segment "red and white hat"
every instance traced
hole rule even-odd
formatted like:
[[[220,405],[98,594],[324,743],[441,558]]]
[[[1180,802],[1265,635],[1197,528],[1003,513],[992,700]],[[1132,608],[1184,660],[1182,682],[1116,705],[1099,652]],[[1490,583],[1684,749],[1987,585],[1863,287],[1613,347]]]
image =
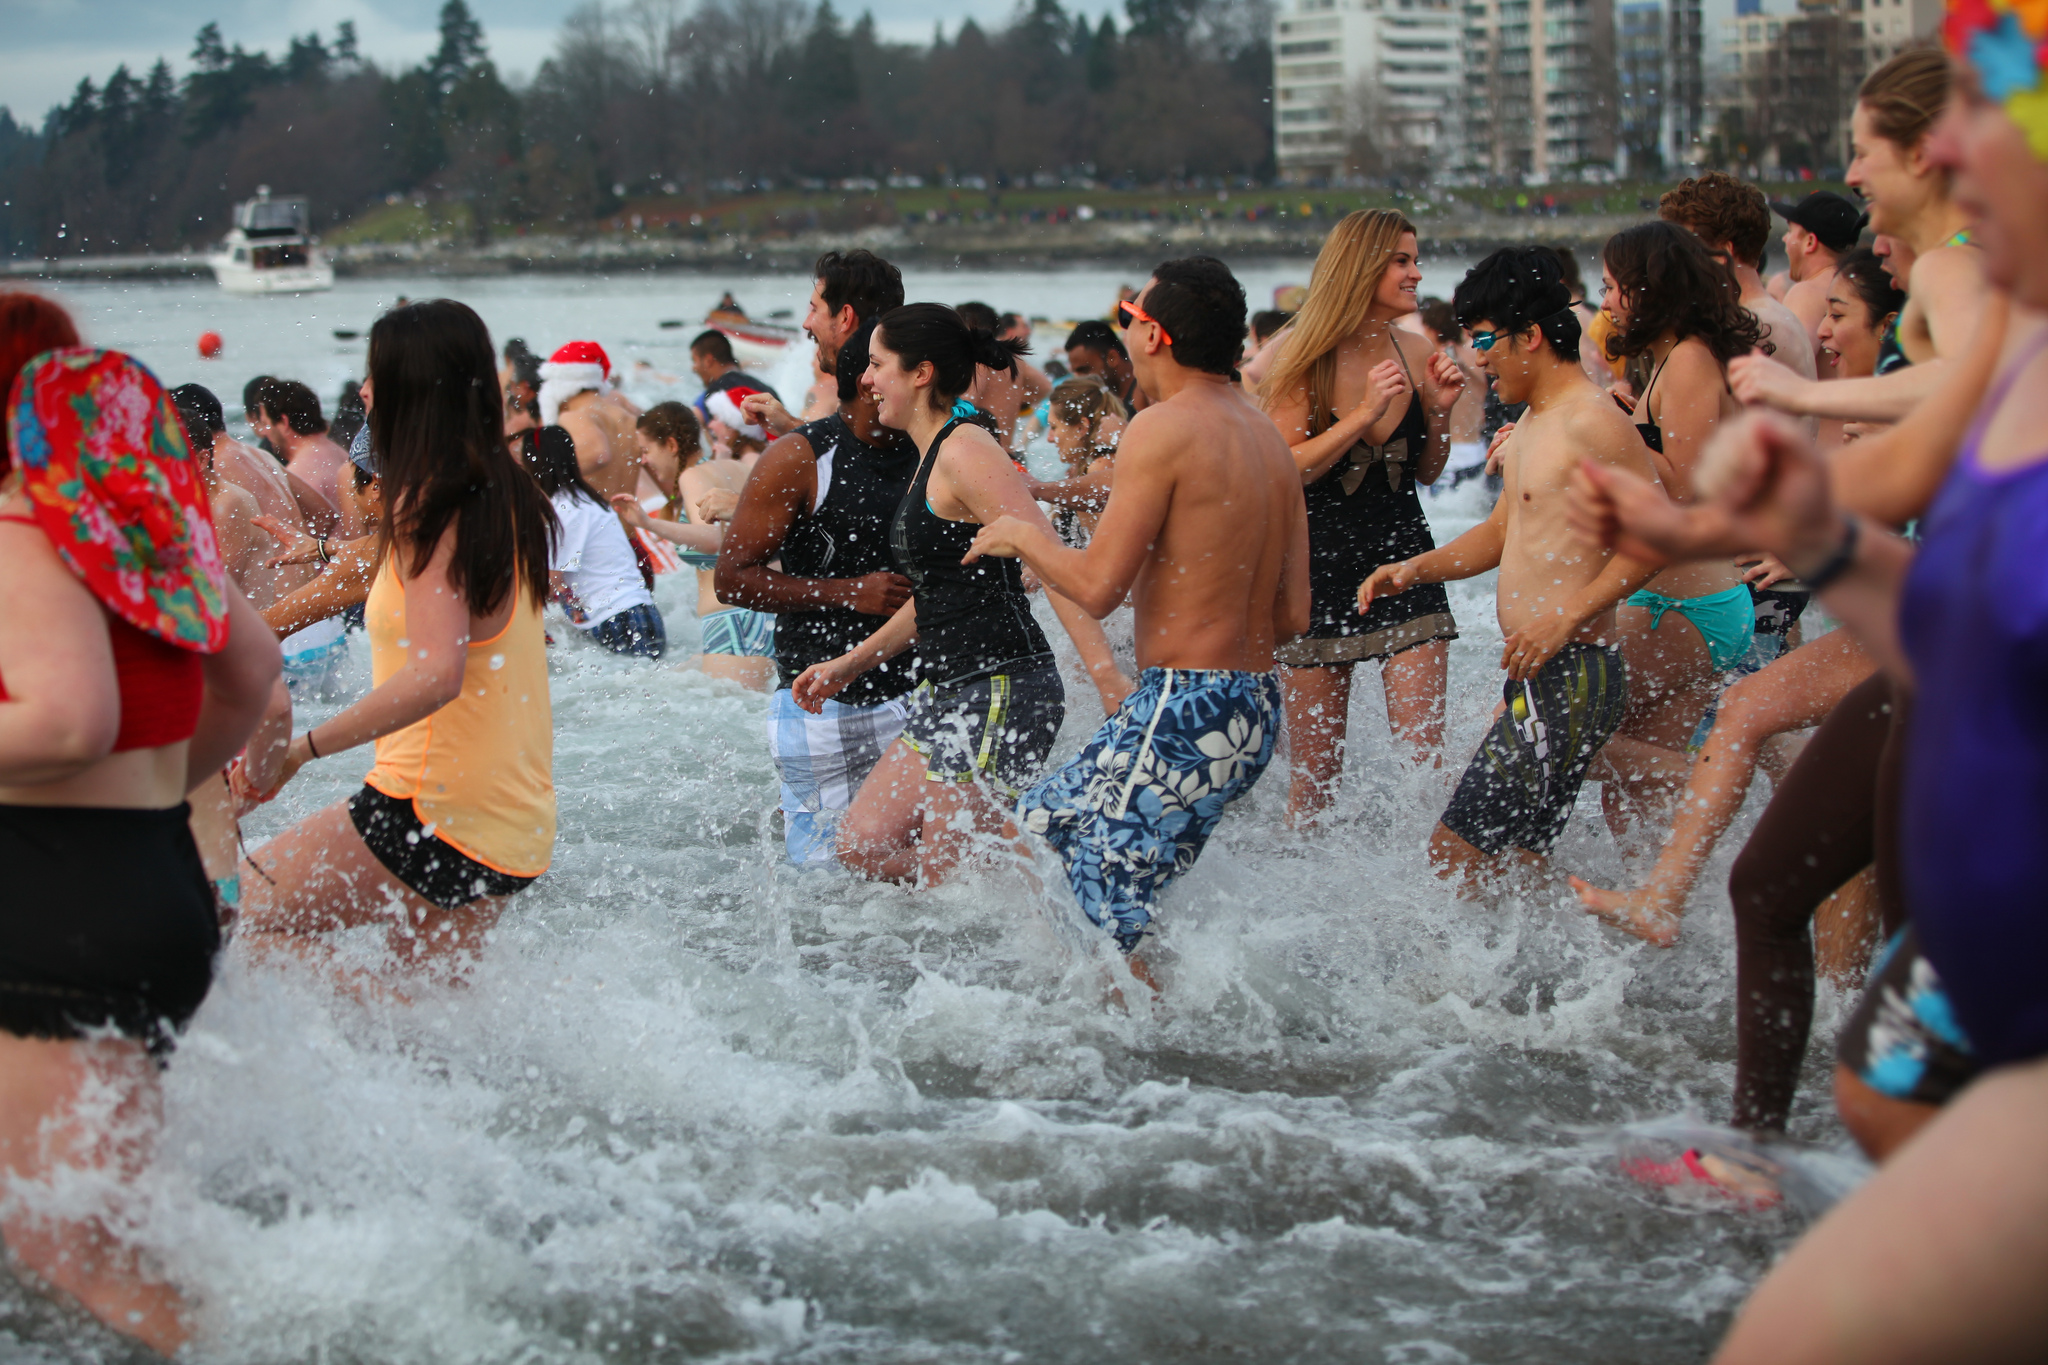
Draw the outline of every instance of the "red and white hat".
[[[543,426],[556,424],[562,404],[580,392],[604,389],[611,370],[609,358],[601,346],[593,341],[572,341],[559,348],[539,369],[542,382],[538,394]]]
[[[751,421],[744,413],[741,405],[746,398],[763,391],[749,387],[736,385],[725,389],[714,391],[705,396],[705,408],[709,416],[747,437],[765,441],[767,434],[764,427]]]

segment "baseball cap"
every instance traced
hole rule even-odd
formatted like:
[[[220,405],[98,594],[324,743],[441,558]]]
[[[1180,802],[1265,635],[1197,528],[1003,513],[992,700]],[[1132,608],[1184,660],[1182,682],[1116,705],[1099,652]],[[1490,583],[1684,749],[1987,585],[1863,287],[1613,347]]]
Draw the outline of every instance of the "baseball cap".
[[[1815,191],[1796,204],[1780,201],[1769,201],[1769,208],[1787,221],[1811,231],[1831,251],[1845,251],[1857,242],[1866,217],[1860,206],[1845,196],[1829,191]]]

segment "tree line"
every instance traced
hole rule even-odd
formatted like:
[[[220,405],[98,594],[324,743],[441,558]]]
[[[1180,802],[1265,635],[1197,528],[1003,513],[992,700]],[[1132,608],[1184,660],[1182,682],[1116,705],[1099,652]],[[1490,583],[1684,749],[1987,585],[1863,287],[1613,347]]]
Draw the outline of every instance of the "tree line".
[[[464,0],[445,0],[436,51],[417,67],[387,70],[361,56],[352,22],[292,39],[280,57],[230,44],[214,22],[199,30],[182,78],[162,59],[140,77],[123,65],[97,83],[89,76],[36,129],[0,108],[0,250],[9,256],[142,252],[201,245],[225,232],[230,205],[262,185],[311,199],[316,225],[331,228],[394,196],[461,202],[479,239],[508,228],[575,229],[644,194],[684,195],[702,204],[754,188],[837,185],[913,177],[988,189],[1082,179],[1150,184],[1204,177],[1263,177],[1271,173],[1271,0],[1125,0],[1125,23],[1068,14],[1057,0],[1026,0],[1006,25],[987,30],[969,20],[921,45],[884,40],[869,13],[848,24],[828,0],[590,0],[568,17],[552,54],[524,86],[509,86],[489,56],[487,36]]]

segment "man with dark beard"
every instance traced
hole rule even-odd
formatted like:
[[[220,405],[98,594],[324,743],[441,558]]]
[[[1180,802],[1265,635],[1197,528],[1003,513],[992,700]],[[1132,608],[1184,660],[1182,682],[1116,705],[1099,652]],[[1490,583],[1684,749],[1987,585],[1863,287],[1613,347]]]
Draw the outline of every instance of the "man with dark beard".
[[[849,252],[829,251],[819,257],[814,268],[814,287],[802,327],[817,345],[817,368],[825,374],[835,375],[840,351],[853,336],[881,314],[905,302],[900,270],[862,247]],[[802,422],[770,394],[760,393],[745,400],[744,413],[777,437],[794,431]],[[829,412],[815,415],[829,419]]]

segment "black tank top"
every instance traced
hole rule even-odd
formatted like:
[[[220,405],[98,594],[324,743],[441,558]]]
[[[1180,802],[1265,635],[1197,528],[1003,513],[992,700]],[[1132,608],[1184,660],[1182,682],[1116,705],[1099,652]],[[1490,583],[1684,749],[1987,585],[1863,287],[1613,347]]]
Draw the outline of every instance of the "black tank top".
[[[814,453],[825,494],[814,509],[801,510],[779,549],[783,572],[798,578],[847,579],[896,569],[889,548],[890,521],[917,467],[915,444],[898,433],[880,447],[861,441],[843,417],[836,414],[797,428]],[[789,686],[806,667],[840,656],[866,639],[887,620],[837,605],[814,610],[784,612],[777,616],[776,657],[782,686]],[[863,673],[836,698],[855,707],[873,705],[905,693],[915,684],[915,671],[907,655]]]
[[[1049,643],[1035,621],[1023,589],[1020,560],[986,557],[968,565],[961,563],[979,529],[978,523],[941,519],[928,506],[928,480],[942,444],[961,423],[956,417],[939,432],[898,507],[889,536],[898,570],[912,581],[916,604],[918,670],[921,678],[937,685],[957,684],[993,674],[1051,665]]]

